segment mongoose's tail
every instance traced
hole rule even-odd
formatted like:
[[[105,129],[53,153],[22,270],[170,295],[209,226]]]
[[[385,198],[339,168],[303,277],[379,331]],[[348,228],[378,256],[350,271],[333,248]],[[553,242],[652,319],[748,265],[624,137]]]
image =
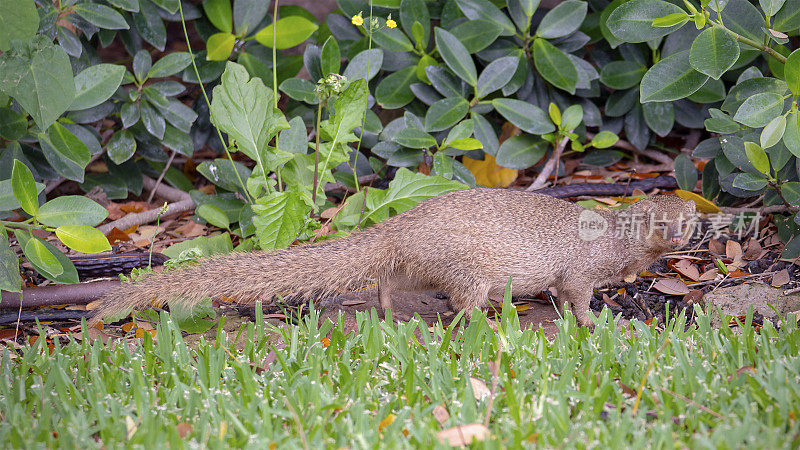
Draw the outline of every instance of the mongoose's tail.
[[[259,299],[268,304],[275,295],[309,298],[326,295],[361,286],[367,280],[377,278],[381,272],[394,263],[393,246],[387,244],[385,236],[379,236],[374,227],[348,237],[311,245],[304,245],[272,252],[237,252],[203,259],[198,264],[182,269],[151,274],[138,282],[125,284],[102,297],[98,307],[94,310],[90,323],[95,323],[104,317],[113,316],[132,310],[149,307],[153,304],[169,303],[192,307],[207,297],[228,297],[243,303],[253,303]]]

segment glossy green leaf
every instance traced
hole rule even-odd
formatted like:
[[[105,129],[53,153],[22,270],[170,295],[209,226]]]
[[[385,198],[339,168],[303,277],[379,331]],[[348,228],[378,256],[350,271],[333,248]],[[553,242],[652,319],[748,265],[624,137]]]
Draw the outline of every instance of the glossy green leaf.
[[[572,62],[566,54],[546,40],[542,39],[535,39],[533,46],[533,53],[534,65],[543,78],[555,86],[571,94],[575,93],[576,87],[578,80],[578,74],[576,69]]]
[[[206,42],[206,59],[210,61],[223,61],[228,59],[232,51],[235,44],[235,38],[234,34],[221,32],[211,35]]]
[[[217,29],[229,34],[233,32],[232,25],[232,17],[231,2],[228,0],[203,0],[203,8],[208,19]]]
[[[466,151],[481,149],[483,148],[483,144],[476,139],[472,138],[460,138],[447,143],[447,146],[456,149]]]
[[[752,96],[746,99],[738,109],[733,117],[734,120],[750,127],[757,128],[764,127],[777,116],[783,112],[784,104],[784,100],[781,95],[770,92],[764,92]]]
[[[279,89],[291,98],[295,100],[304,102],[313,105],[319,102],[316,89],[316,85],[307,80],[300,78],[289,78],[280,84]]]
[[[437,143],[433,136],[422,130],[416,128],[408,127],[398,131],[393,140],[404,147],[416,149],[422,149],[436,147]]]
[[[645,121],[648,127],[659,136],[664,137],[672,130],[675,120],[675,111],[672,102],[650,102],[642,104],[642,110]]]
[[[230,222],[226,214],[217,206],[208,203],[200,205],[196,209],[196,214],[211,224],[220,228],[229,229],[230,227]]]
[[[73,250],[84,253],[97,253],[112,250],[108,240],[103,233],[96,229],[88,226],[76,224],[68,224],[57,227],[55,232],[60,241]]]
[[[376,76],[382,66],[384,58],[384,53],[382,49],[373,49],[371,50],[365,50],[359,53],[351,59],[344,71],[343,74],[350,82],[360,78],[370,80]]]
[[[173,52],[164,56],[153,64],[147,73],[148,78],[160,78],[174,75],[183,70],[191,64],[191,55],[187,52]]]
[[[473,61],[470,55],[462,43],[453,35],[444,29],[436,27],[435,32],[435,38],[437,47],[443,59],[449,68],[458,76],[472,86],[476,86],[477,82],[477,72]]]
[[[36,238],[29,239],[23,248],[23,252],[30,262],[36,267],[41,267],[48,274],[55,276],[61,275],[64,271],[60,263],[54,254],[45,246],[43,242]]]
[[[73,6],[73,11],[80,16],[97,27],[104,29],[114,29],[127,30],[129,27],[124,17],[114,9],[102,4],[83,2]]]
[[[766,149],[772,147],[782,139],[786,128],[787,120],[785,116],[779,115],[769,122],[763,129],[760,136],[760,145]]]
[[[622,90],[631,88],[638,85],[647,70],[645,66],[634,61],[621,60],[623,61],[613,61],[603,66],[600,72],[600,81],[607,86],[614,89]]]
[[[694,191],[694,189],[698,180],[698,173],[696,168],[689,157],[684,154],[680,154],[675,158],[674,169],[675,177],[681,190]]]
[[[78,224],[90,227],[96,226],[108,217],[108,211],[102,206],[85,196],[73,195],[63,195],[55,198],[46,202],[39,208],[38,221],[50,227],[59,227],[63,225],[74,224]]]
[[[0,211],[10,211],[21,207],[20,206],[14,195],[11,178],[4,180],[0,180]],[[45,189],[45,185],[41,183],[35,183],[37,197]],[[13,164],[12,169],[13,171]]]
[[[495,22],[485,19],[477,19],[464,22],[449,30],[465,47],[470,54],[476,53],[484,49],[497,40],[502,31],[501,27]]]
[[[496,162],[500,166],[512,169],[524,170],[532,166],[537,162],[545,155],[550,144],[548,142],[536,137],[527,135],[520,135],[518,136],[513,136],[502,143],[497,151]]]
[[[73,111],[87,109],[99,105],[108,99],[116,92],[122,81],[123,76],[125,72],[125,67],[121,65],[111,64],[99,64],[88,67],[78,74],[74,79],[76,91],[76,95],[68,109]]]
[[[800,49],[795,49],[787,58],[784,67],[784,78],[791,92],[796,96],[800,96]]]
[[[58,123],[55,123],[49,128],[47,133],[39,133],[38,136],[45,157],[54,169],[63,177],[80,182],[83,181],[85,167],[88,163],[90,158],[90,153],[88,147],[79,139],[62,125]]]
[[[510,81],[514,74],[519,63],[519,58],[515,56],[509,56],[496,59],[488,64],[479,77],[477,81],[476,94],[476,98],[481,98],[504,87]]]
[[[610,147],[617,143],[619,139],[617,135],[610,131],[604,130],[598,133],[592,138],[591,143],[595,148],[602,149]]]
[[[567,0],[560,3],[544,15],[536,31],[536,36],[548,39],[563,37],[575,32],[582,24],[587,12],[588,5],[586,2],[578,0]]]
[[[769,159],[767,153],[757,144],[748,141],[744,142],[745,152],[748,160],[756,170],[766,175],[769,175],[770,169]]]
[[[783,138],[783,142],[791,153],[800,159],[800,115],[796,111],[789,114],[787,118],[787,123]]]
[[[637,43],[651,41],[667,35],[679,29],[681,25],[675,25],[671,27],[652,27],[653,20],[663,17],[669,14],[684,12],[680,7],[662,0],[634,0],[623,3],[611,12],[606,23],[609,30],[615,37],[625,42]]]
[[[414,93],[410,90],[410,85],[417,81],[416,70],[416,66],[411,66],[399,70],[387,76],[377,84],[375,95],[376,100],[380,106],[386,109],[394,109],[403,107],[412,101],[415,97]]]
[[[37,216],[39,204],[36,183],[30,170],[25,164],[15,159],[13,163],[12,174],[11,178],[13,195],[16,201],[25,212],[32,216]]]
[[[426,114],[425,121],[425,130],[429,132],[441,131],[451,127],[465,117],[469,109],[469,103],[463,97],[453,97],[440,100],[430,106]]]
[[[336,39],[332,36],[326,40],[321,49],[321,65],[322,73],[326,75],[331,73],[338,74],[340,70],[340,65],[341,55],[339,45]]]
[[[29,232],[20,230],[14,230],[14,234],[23,250],[30,263],[40,274],[53,281],[66,284],[74,284],[79,282],[79,278],[74,265],[69,258],[52,244],[37,237],[33,237]],[[25,249],[32,240],[38,241],[50,255],[54,257],[58,264],[58,267],[54,268],[52,273],[38,258],[31,259]],[[53,262],[46,256],[45,256],[51,264]],[[33,245],[38,247],[38,243]]]
[[[381,28],[373,32],[373,38],[374,44],[376,44],[384,50],[392,52],[410,52],[414,50],[414,47],[410,40],[398,29]]]
[[[733,187],[745,190],[746,191],[759,191],[765,188],[769,181],[764,176],[750,173],[740,173],[735,176],[732,183]]]
[[[689,63],[689,51],[681,51],[668,56],[651,67],[643,77],[640,87],[640,99],[641,103],[672,101],[687,97],[702,87],[708,78],[708,76],[694,70]]]
[[[255,39],[264,46],[271,48],[273,47],[273,27],[277,28],[275,39],[275,45],[277,49],[284,49],[293,47],[300,44],[310,37],[318,28],[318,25],[301,16],[296,15],[280,18],[277,22],[269,24],[255,35]]]
[[[503,36],[511,36],[516,33],[516,29],[514,25],[507,15],[501,11],[493,4],[487,0],[456,0],[457,5],[466,17],[472,20],[485,19],[493,22],[501,28]]]
[[[712,27],[705,30],[696,37],[691,46],[689,57],[690,65],[696,70],[716,80],[720,78],[723,74],[735,64],[739,57],[740,53],[739,44],[736,40],[729,32],[717,27]]]
[[[530,103],[519,100],[507,98],[498,98],[491,101],[495,109],[504,117],[522,130],[529,133],[539,135],[551,132],[555,130],[555,126],[551,123],[544,111]]]

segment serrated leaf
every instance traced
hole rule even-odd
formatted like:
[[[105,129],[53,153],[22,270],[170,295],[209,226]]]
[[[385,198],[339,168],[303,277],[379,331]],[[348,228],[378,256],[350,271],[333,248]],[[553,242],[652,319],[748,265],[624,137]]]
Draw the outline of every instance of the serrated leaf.
[[[26,43],[20,43],[22,47],[9,50],[0,55],[0,90],[14,98],[32,117],[41,130],[46,130],[71,104],[75,96],[75,86],[69,57],[61,47],[54,45],[46,35],[36,35]]]
[[[420,173],[416,174],[402,167],[397,173],[386,191],[371,188],[367,195],[366,208],[369,212],[365,212],[362,224],[381,221],[389,216],[392,212],[398,214],[412,208],[426,199],[452,191],[467,188],[464,184],[437,176],[428,176]]]
[[[289,192],[274,192],[259,199],[257,204],[251,206],[256,214],[253,218],[259,245],[264,250],[272,250],[286,247],[296,239],[304,224],[304,220],[310,209],[297,193]]]

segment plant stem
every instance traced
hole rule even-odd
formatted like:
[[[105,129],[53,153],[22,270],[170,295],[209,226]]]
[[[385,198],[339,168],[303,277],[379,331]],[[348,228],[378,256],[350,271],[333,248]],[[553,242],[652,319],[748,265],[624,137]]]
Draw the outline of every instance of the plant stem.
[[[206,104],[209,109],[209,113],[213,125],[214,121],[210,102],[204,88],[199,71],[196,65],[194,54],[192,50],[187,30],[182,7],[182,2],[179,1],[178,3],[183,33],[187,46],[187,50],[190,55],[191,63],[199,85],[202,94]],[[219,128],[214,124],[214,127],[227,157],[231,163],[233,171],[236,175],[238,181],[243,190],[247,202],[252,204],[253,200],[250,196],[245,185],[242,180],[229,151],[226,143]]]
[[[319,170],[318,171],[319,161],[320,133],[321,112],[323,105],[324,99],[320,98],[319,100],[316,123],[315,150],[315,154],[314,175],[313,180],[312,203],[316,204],[317,183]]]
[[[368,107],[366,104],[362,118],[362,129],[358,139],[358,141],[354,156],[354,162],[351,168],[353,172],[353,176],[356,193],[360,192],[360,186],[358,182],[357,166],[358,162],[358,156],[363,136],[365,132],[364,126],[366,121],[366,115]],[[372,28],[367,29],[368,35],[368,59],[365,74],[365,81],[369,84],[369,74],[371,63]],[[371,21],[373,13],[373,0],[369,1],[370,11],[369,16]]]
[[[786,58],[775,50],[765,45],[763,45],[753,40],[746,37],[740,35],[732,31],[726,27],[708,18],[708,22],[713,26],[718,27],[726,31],[732,35],[736,40],[742,43],[749,45],[766,53],[773,57],[780,62],[785,64]]]
[[[278,100],[279,100],[277,83],[276,44],[277,25],[276,24],[278,17],[278,8],[279,0],[275,0],[273,14],[273,44],[272,48],[273,80],[273,90],[275,102],[275,108],[278,109]],[[279,165],[276,169],[277,183],[277,191],[282,192],[282,185],[281,168]],[[275,135],[275,146],[277,150],[279,147],[279,135]]]

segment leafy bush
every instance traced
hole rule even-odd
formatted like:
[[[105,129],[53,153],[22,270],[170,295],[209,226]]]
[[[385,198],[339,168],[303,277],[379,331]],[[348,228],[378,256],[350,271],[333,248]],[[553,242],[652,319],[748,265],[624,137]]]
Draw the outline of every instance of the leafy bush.
[[[724,204],[736,199],[764,195],[764,205],[800,206],[800,185],[798,175],[800,148],[800,117],[797,100],[800,93],[800,51],[790,49],[788,35],[800,29],[800,15],[797,1],[765,1],[756,6],[744,0],[702,1],[699,9],[687,2],[686,9],[660,0],[632,0],[610,12],[607,24],[615,38],[629,42],[664,42],[665,49],[671,40],[681,43],[670,47],[672,53],[665,55],[644,74],[641,82],[640,101],[644,104],[673,101],[693,96],[704,90],[717,91],[719,95],[704,122],[706,130],[717,135],[702,142],[693,152],[694,157],[712,158],[703,171],[703,195]],[[800,216],[776,218],[781,238],[788,242],[782,256],[789,258],[800,256]],[[694,173],[694,166],[675,166],[679,181],[688,172]]]

